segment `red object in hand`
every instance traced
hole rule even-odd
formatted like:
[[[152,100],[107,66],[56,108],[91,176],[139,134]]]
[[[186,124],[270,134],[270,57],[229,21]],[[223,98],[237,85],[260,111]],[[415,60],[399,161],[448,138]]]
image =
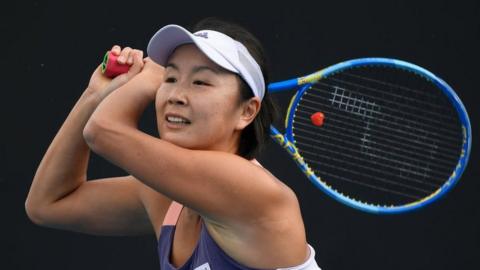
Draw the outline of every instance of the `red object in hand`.
[[[117,62],[117,60],[118,56],[114,55],[111,51],[108,51],[104,56],[101,68],[102,68],[102,73],[106,76],[112,78],[124,73],[127,73],[130,67],[128,64],[121,64]]]
[[[313,125],[318,126],[322,126],[324,122],[324,118],[325,118],[323,113],[321,112],[317,112],[313,114],[312,114],[310,118]]]

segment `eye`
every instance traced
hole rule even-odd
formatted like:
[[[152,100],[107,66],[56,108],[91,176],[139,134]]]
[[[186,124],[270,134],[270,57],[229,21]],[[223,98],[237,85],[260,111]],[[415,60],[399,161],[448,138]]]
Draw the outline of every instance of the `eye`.
[[[193,84],[198,85],[200,85],[209,86],[210,84],[204,81],[199,80],[195,80],[193,83]]]
[[[168,83],[173,83],[177,82],[177,79],[174,77],[166,77],[165,82]]]

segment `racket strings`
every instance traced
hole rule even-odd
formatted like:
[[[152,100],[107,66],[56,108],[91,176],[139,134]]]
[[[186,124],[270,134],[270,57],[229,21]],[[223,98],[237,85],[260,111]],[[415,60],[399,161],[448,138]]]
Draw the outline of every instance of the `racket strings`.
[[[458,131],[460,126],[456,111],[445,96],[432,82],[410,72],[403,70],[381,67],[374,68],[365,68],[357,70],[361,74],[355,74],[352,72],[343,72],[338,76],[334,76],[322,81],[331,87],[341,85],[344,89],[363,97],[367,97],[378,104],[382,104],[382,113],[377,112],[370,117],[383,123],[381,124],[391,124],[398,123],[398,125],[412,131],[411,135],[436,136],[436,142],[444,142],[450,139],[456,149],[458,149]],[[418,93],[415,98],[408,97],[410,93]],[[378,78],[369,78],[374,73]],[[435,106],[441,109],[430,110]],[[434,125],[426,124],[426,122],[434,123]],[[380,88],[385,85],[389,87],[386,88]],[[354,77],[356,81],[349,80]],[[375,84],[368,84],[368,82],[374,82]],[[309,90],[308,95],[313,94]],[[424,99],[425,95],[430,98]],[[393,109],[398,107],[400,110]],[[397,130],[402,132],[402,129]]]
[[[320,148],[314,144],[315,140],[308,137],[301,136],[302,142],[295,143],[301,150],[302,155],[308,164],[315,163],[319,164],[320,170],[316,171],[320,176],[324,167],[329,167],[338,168],[331,164],[343,164],[342,171],[353,171],[365,177],[368,175],[360,173],[363,171],[368,172],[370,176],[373,173],[381,173],[387,177],[393,176],[402,179],[404,182],[393,182],[386,178],[380,178],[373,176],[372,177],[380,182],[389,183],[396,185],[415,189],[419,187],[418,184],[420,184],[429,190],[420,189],[430,193],[440,187],[443,182],[439,180],[443,175],[434,170],[410,162],[400,161],[394,158],[389,158],[383,157],[382,160],[371,160],[371,164],[377,165],[374,167],[365,165],[361,157],[352,153],[350,148],[342,146],[338,146],[339,143],[325,143],[331,149]],[[320,158],[325,159],[331,162],[320,163],[316,160]],[[317,156],[319,152],[323,153],[321,157]],[[399,175],[395,174],[395,171],[402,173]],[[434,179],[428,177],[435,175]],[[377,155],[371,155],[371,157],[377,157]],[[410,181],[414,185],[408,185]],[[418,178],[411,178],[412,175]],[[314,167],[314,171],[319,168]],[[362,170],[357,172],[357,169]]]
[[[391,137],[402,140],[405,136],[416,136],[416,140],[409,143],[408,146],[415,148],[416,145],[418,149],[425,149],[426,146],[437,148],[442,152],[453,154],[455,160],[456,158],[456,153],[457,141],[455,138],[448,136],[448,141],[440,134],[436,132],[431,132],[429,133],[423,129],[421,130],[409,128],[412,132],[405,130],[399,130],[387,125],[391,123],[391,122],[380,119],[374,119],[381,122],[386,125],[378,126],[377,132],[384,135],[387,137]],[[326,107],[324,111],[336,117],[331,119],[345,127],[344,130],[348,130],[349,127],[355,128],[364,123],[364,120],[339,113],[338,110]],[[314,110],[318,109],[318,107],[303,105],[301,109],[299,107],[297,111],[307,114]],[[310,100],[301,100],[306,103],[312,103]],[[439,148],[434,145],[444,146],[447,148]],[[311,109],[309,111],[301,110],[303,108]],[[425,140],[428,136],[430,143]],[[401,144],[401,141],[397,142]]]
[[[317,154],[315,152],[304,150],[301,151],[308,156],[303,158],[309,163],[317,163],[321,167],[325,166],[337,169],[342,171],[351,172],[351,167],[356,167],[367,170],[371,173],[375,172],[387,176],[397,176],[389,171],[375,168],[367,167],[360,163],[350,162],[344,159],[344,157],[355,159],[355,157],[350,155],[346,155],[342,158],[335,158],[331,156],[325,158],[332,161],[336,162],[335,164],[343,163],[341,164],[350,166],[346,168],[345,166],[342,167],[336,166],[331,163],[325,163],[327,164],[320,163],[314,158]],[[383,183],[391,184],[394,186],[400,186],[419,191],[424,192],[426,195],[437,189],[442,185],[438,183],[434,184],[430,182],[421,181],[421,179],[412,179],[404,176],[400,178],[404,178],[405,182],[398,182],[392,181],[387,178],[376,177],[375,175],[358,172],[358,174],[367,177],[369,177]],[[400,169],[405,175],[413,173],[410,170],[404,169]],[[414,184],[422,184],[426,188],[422,188],[417,185],[409,185],[408,182],[417,182]],[[312,148],[313,151],[319,151],[314,147],[307,147],[306,149]],[[426,175],[418,174],[426,179]],[[383,167],[378,162],[374,162],[381,167]],[[301,146],[306,146],[306,144],[300,143]],[[312,155],[312,159],[307,157]],[[330,151],[326,151],[324,152],[333,153]],[[399,169],[395,168],[389,167],[392,169]]]
[[[300,153],[312,169],[329,185],[347,195],[373,204],[398,205],[410,203],[436,191],[450,176],[457,162],[462,143],[461,128],[456,116],[456,112],[443,95],[433,84],[409,72],[397,71],[399,79],[395,79],[382,73],[384,68],[364,68],[347,73],[342,72],[316,83],[313,87],[304,93],[294,111],[292,128],[294,140]],[[309,116],[318,111],[325,113],[325,123],[320,127],[310,124]],[[370,78],[370,72],[376,76]]]
[[[402,91],[409,92],[412,94],[415,94],[421,96],[426,96],[431,97],[435,99],[438,98],[438,94],[435,94],[414,88],[409,87],[398,83],[399,81],[401,84],[401,80],[397,80],[398,82],[397,83],[393,83],[385,81],[384,79],[382,80],[371,78],[367,76],[363,76],[361,75],[348,72],[342,72],[343,76],[352,78],[356,78],[361,81],[368,81],[374,84],[381,85],[397,89],[401,89]],[[406,72],[411,74],[415,76],[419,76],[419,79],[424,80],[428,80],[429,82],[429,79],[421,77],[418,75],[405,70],[404,72]],[[394,79],[396,75],[392,76],[388,76],[389,77]],[[333,77],[330,79],[336,80],[339,78],[333,78]],[[404,98],[404,96],[396,95],[399,97]],[[382,76],[387,77],[386,74]],[[350,80],[347,82],[351,82]],[[392,74],[394,73],[389,73]]]
[[[378,144],[379,146],[390,147],[398,151],[400,151],[410,155],[414,151],[414,155],[424,158],[430,158],[433,150],[425,151],[429,147],[434,148],[436,153],[444,158],[445,160],[456,161],[458,152],[455,152],[455,145],[447,145],[450,147],[437,147],[442,144],[440,143],[436,145],[421,141],[422,138],[418,137],[416,141],[410,144],[401,141],[402,138],[398,136],[391,136],[392,138],[385,136],[377,137],[378,140],[370,143]],[[324,132],[332,136],[341,135],[355,140],[362,134],[356,133],[352,134],[352,130],[350,128],[341,126],[343,124],[349,124],[335,119],[330,119],[328,125],[332,124],[333,126],[328,129],[324,128]],[[303,130],[298,125],[302,125],[307,126],[307,130],[311,124],[310,120],[308,117],[309,112],[303,111],[298,111],[300,114],[296,118],[304,121],[302,122],[298,121],[297,125],[296,130]],[[388,133],[381,130],[379,130],[377,134],[388,135]],[[449,164],[451,162],[445,161],[444,165]],[[443,160],[439,161],[443,163]]]
[[[386,188],[384,188],[380,186],[374,185],[367,183],[358,181],[348,178],[339,175],[326,172],[325,171],[322,175],[328,178],[336,179],[350,183],[355,185],[362,186],[369,189],[380,191],[386,194],[391,194],[399,196],[406,198],[410,200],[418,200],[422,198],[422,196],[417,196],[403,192]]]
[[[429,92],[423,90],[425,89],[418,90],[426,85],[431,84],[428,87],[434,86],[431,82],[413,73],[397,70],[398,72],[393,73],[389,72],[383,72],[381,80],[369,78],[368,75],[360,75],[345,71],[341,73],[341,76],[332,76],[327,79],[338,83],[339,82],[352,87],[356,87],[368,89],[375,95],[371,96],[375,99],[388,94],[391,99],[395,99],[404,100],[414,104],[429,106],[429,109],[436,108],[442,110],[446,108],[443,104],[444,100],[443,96]],[[407,73],[408,80],[412,81],[414,78],[417,82],[421,82],[422,86],[418,88],[408,87],[404,85],[402,79],[398,80],[397,74],[400,72]],[[386,80],[395,80],[395,83],[390,82],[386,82]],[[372,84],[378,87],[371,87]],[[317,83],[322,83],[322,81],[317,81]],[[400,94],[396,91],[401,91]],[[353,77],[356,81],[352,80]],[[409,105],[404,103],[403,105]]]
[[[442,166],[435,162],[431,162],[427,159],[431,156],[426,156],[416,155],[420,158],[414,158],[407,155],[402,155],[395,152],[393,153],[387,153],[379,147],[369,147],[370,152],[363,153],[370,157],[375,157],[382,156],[386,160],[390,161],[393,165],[378,163],[379,166],[383,166],[395,169],[395,166],[401,165],[408,166],[409,169],[417,169],[417,171],[425,171],[425,165],[429,165],[428,171],[440,177],[445,173],[449,171],[445,169],[445,164],[446,165],[450,165],[451,163],[441,161],[444,165]],[[324,143],[343,151],[349,150],[355,146],[354,140],[357,139],[353,136],[346,136],[349,138],[343,139],[339,138],[339,133],[331,134],[317,134],[315,139],[311,139],[312,133],[307,130],[298,128],[295,130],[310,133],[309,135],[303,136],[296,132],[295,137],[301,138],[301,141],[307,141],[316,142],[316,139],[322,139],[336,141],[341,144],[331,144],[325,141]],[[345,152],[337,152],[337,155],[355,158],[355,156],[349,154]],[[394,150],[399,150],[404,153],[403,149],[393,146],[381,145],[385,147],[393,147]],[[304,143],[305,147],[309,147],[315,148],[315,144],[308,145]],[[406,159],[415,162],[415,164],[405,162]],[[387,154],[390,154],[393,158],[388,159]],[[414,174],[423,175],[423,173],[417,173],[413,171]],[[444,181],[441,180],[432,179],[432,180],[442,182]],[[363,159],[358,157],[354,159],[362,160]],[[326,149],[325,152],[332,152]],[[408,180],[415,181],[414,179],[410,179]],[[403,159],[401,161],[397,158]],[[301,144],[302,142],[296,144]],[[374,142],[375,144],[379,143]]]
[[[397,120],[401,119],[408,122],[418,124],[418,122],[411,121],[408,117],[413,117],[422,119],[431,123],[442,129],[446,132],[455,135],[449,127],[453,127],[451,125],[444,129],[444,126],[449,124],[451,121],[455,121],[450,112],[442,112],[442,113],[424,109],[423,107],[416,107],[406,104],[401,104],[403,107],[396,110],[400,104],[391,100],[391,99],[375,97],[366,94],[362,97],[370,98],[384,102],[393,106],[384,108],[386,110],[396,114],[395,115],[389,114],[385,114],[393,118],[391,120]],[[347,110],[349,106],[354,111],[355,109],[360,110],[359,105],[355,105],[357,101],[360,105],[362,101],[350,96],[339,96],[341,100],[337,103],[339,106],[344,105]],[[323,92],[330,91],[331,88],[337,86],[334,84],[330,84],[317,82],[316,87],[312,87],[312,90],[323,91]],[[366,113],[364,117],[373,117],[367,114]],[[428,127],[433,127],[424,123],[422,124]],[[315,94],[309,92],[309,95],[315,96]],[[405,117],[400,118],[396,115],[401,115]],[[342,103],[344,98],[347,103]],[[350,100],[354,102],[354,104],[350,104]],[[327,87],[322,89],[321,86]],[[340,82],[340,80],[336,80],[334,81]],[[321,96],[317,96],[318,98],[322,98]],[[361,87],[363,86],[357,85],[355,85]]]
[[[388,181],[384,178],[374,176],[361,173],[358,174],[365,177],[369,177],[383,183],[384,186],[376,185],[371,182],[368,183],[355,180],[330,173],[321,173],[324,175],[331,175],[329,176],[335,175],[340,180],[372,188],[386,192],[394,194],[400,194],[405,197],[418,199],[432,193],[432,190],[422,189],[418,187],[404,184],[398,182]],[[331,165],[333,164],[328,164],[328,167],[334,169],[338,172],[350,172],[349,170],[339,166]],[[409,193],[400,191],[397,187],[402,187]],[[319,164],[319,162],[315,160],[307,160],[313,163]],[[389,187],[391,188],[385,187],[389,184],[392,186],[396,186],[396,189]],[[411,192],[415,192],[416,190],[416,194]]]

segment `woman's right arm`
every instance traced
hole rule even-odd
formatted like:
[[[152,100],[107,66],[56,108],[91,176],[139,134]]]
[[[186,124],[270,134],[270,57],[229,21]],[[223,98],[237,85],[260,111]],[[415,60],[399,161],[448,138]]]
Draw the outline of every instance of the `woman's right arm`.
[[[152,209],[144,205],[147,203],[156,205],[155,213],[162,215],[166,210],[170,201],[165,197],[155,192],[150,191],[147,187],[131,176],[119,177],[91,181],[87,181],[87,172],[90,150],[85,142],[82,134],[86,123],[98,104],[111,92],[136,74],[125,74],[111,80],[102,75],[99,67],[93,74],[88,87],[77,102],[53,140],[43,158],[35,174],[25,205],[27,214],[34,223],[44,226],[87,233],[106,235],[127,235],[154,232],[149,216]],[[127,59],[130,52],[127,47],[121,52]],[[120,54],[120,49],[115,47],[111,50]]]

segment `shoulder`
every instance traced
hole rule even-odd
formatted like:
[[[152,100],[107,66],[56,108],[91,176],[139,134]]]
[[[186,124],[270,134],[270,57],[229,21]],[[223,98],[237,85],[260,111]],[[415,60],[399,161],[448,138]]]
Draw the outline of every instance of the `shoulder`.
[[[295,192],[287,185],[259,163],[256,159],[250,160],[252,170],[258,171],[251,174],[255,177],[254,181],[249,181],[251,186],[251,193],[243,194],[251,198],[246,198],[244,203],[250,203],[246,201],[252,201],[253,208],[248,211],[253,215],[248,216],[251,219],[240,219],[236,220],[241,227],[245,225],[250,226],[253,221],[259,230],[264,226],[269,230],[273,228],[268,224],[276,220],[289,220],[290,224],[297,228],[298,224],[303,230],[303,223],[299,201]],[[265,223],[257,221],[266,221]]]
[[[306,238],[304,224],[298,199],[294,191],[271,173],[266,168],[260,167],[264,173],[257,181],[262,182],[258,185],[266,185],[271,187],[264,196],[269,198],[250,210],[256,214],[247,219],[239,219],[237,222],[228,224],[220,224],[206,218],[204,218],[205,223],[211,236],[214,240],[228,255],[241,264],[257,268],[266,268],[279,263],[278,259],[281,258],[280,263],[283,265],[293,265],[303,261],[305,257],[305,252]]]
[[[286,203],[292,204],[296,206],[298,206],[298,199],[294,191],[287,185],[282,181],[272,174],[269,170],[262,166],[262,164],[255,159],[252,159],[251,162],[261,168],[264,172],[266,181],[269,181],[273,183],[273,186],[278,187],[275,189],[279,196],[280,196],[285,199]]]

